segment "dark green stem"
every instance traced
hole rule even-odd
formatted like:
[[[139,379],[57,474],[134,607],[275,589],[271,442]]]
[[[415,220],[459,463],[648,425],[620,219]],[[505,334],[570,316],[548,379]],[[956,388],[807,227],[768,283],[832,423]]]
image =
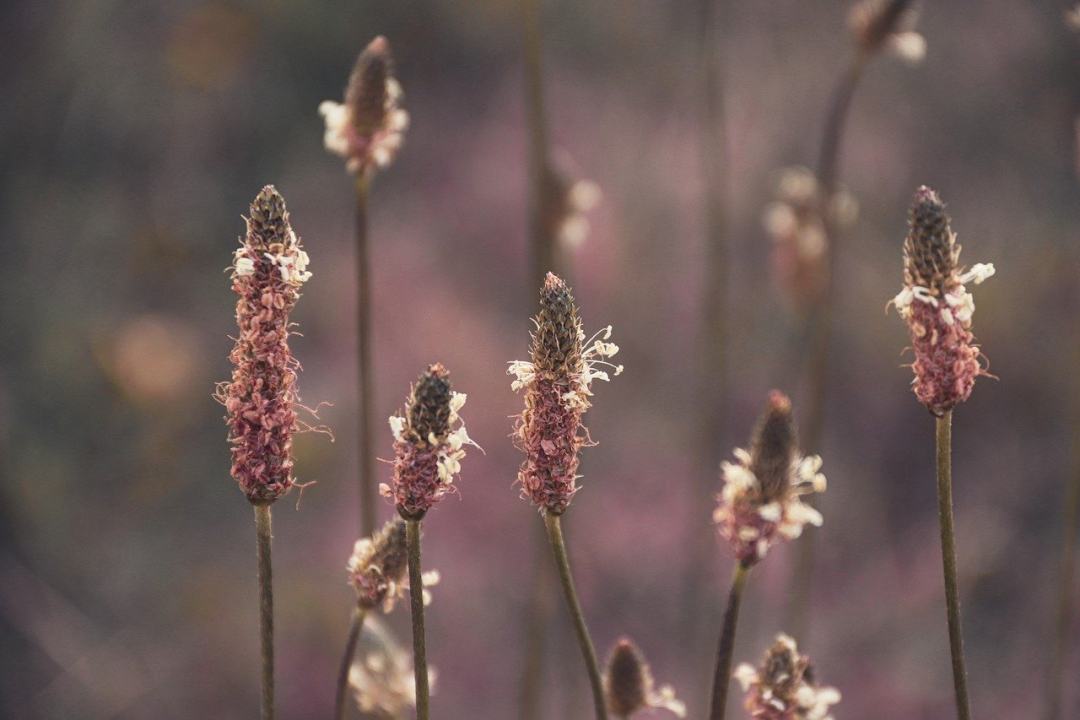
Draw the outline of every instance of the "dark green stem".
[[[559,515],[544,513],[545,524],[568,608],[571,615],[577,637],[586,667],[593,695],[595,712],[597,720],[606,720],[607,714],[602,681],[597,655],[586,625],[571,573]]]
[[[736,630],[741,599],[750,567],[739,561],[735,569],[718,645],[717,655],[712,692],[711,707],[709,716],[710,720],[723,720],[726,712],[726,705],[731,676]]]
[[[270,504],[254,506],[257,540],[257,579],[259,590],[260,642],[261,648],[261,720],[274,720],[274,642],[272,572],[271,553],[272,527]]]
[[[424,621],[423,584],[422,580],[420,536],[421,535],[420,520],[406,520],[406,532],[407,544],[414,659],[413,657],[416,695],[417,720],[429,720],[429,688]]]
[[[936,452],[938,505],[949,638],[957,715],[960,720],[970,720],[970,713],[964,657],[958,586],[953,511],[951,468],[951,436],[952,410],[936,419]]]
[[[346,702],[349,673],[355,653],[357,644],[362,630],[366,614],[364,610],[358,607],[353,612],[346,644],[338,674],[335,701],[335,720],[344,720],[346,713]]]
[[[371,325],[372,320],[368,242],[368,194],[370,183],[363,173],[356,181],[356,253],[358,348],[358,405],[359,468],[361,536],[369,536],[374,532],[376,519],[376,501],[375,464],[373,441],[373,418],[374,412]]]

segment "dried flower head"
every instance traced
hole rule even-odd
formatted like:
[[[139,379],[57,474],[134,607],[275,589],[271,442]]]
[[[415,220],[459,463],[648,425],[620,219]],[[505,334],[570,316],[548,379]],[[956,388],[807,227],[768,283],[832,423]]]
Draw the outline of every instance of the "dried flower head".
[[[909,64],[918,64],[926,55],[926,42],[922,35],[912,30],[918,17],[911,0],[862,0],[850,10],[848,21],[850,30],[860,51],[864,57],[872,56],[883,50],[891,52]]]
[[[381,606],[385,613],[391,612],[397,600],[405,596],[408,591],[406,529],[404,521],[399,519],[387,523],[371,537],[357,540],[347,565],[349,581],[357,593],[357,600],[360,607],[368,610]],[[438,571],[433,570],[422,573],[424,605],[429,604],[431,599],[427,588],[438,584],[440,578]]]
[[[408,113],[400,107],[402,92],[400,85],[394,76],[389,44],[383,36],[375,38],[359,56],[346,87],[344,104],[328,101],[321,102],[319,112],[325,120],[324,144],[327,150],[346,159],[346,166],[349,172],[358,175],[365,175],[389,166],[401,146],[409,121]]]
[[[776,200],[766,206],[763,217],[763,226],[773,242],[772,259],[775,274],[780,285],[788,294],[796,307],[803,308],[812,307],[819,300],[827,282],[827,235],[821,209],[821,191],[816,177],[810,169],[799,166],[786,168],[780,173],[776,191]],[[858,212],[857,202],[848,191],[841,189],[834,193],[829,206],[830,220],[837,229],[849,228],[855,222]]]
[[[231,382],[218,384],[216,398],[226,406],[232,457],[231,474],[253,504],[270,504],[294,486],[292,439],[298,429],[296,379],[299,366],[289,349],[290,313],[300,295],[301,286],[312,276],[307,269],[308,257],[290,223],[284,200],[273,186],[265,186],[251,204],[246,233],[234,255],[231,271],[232,289],[239,295],[235,312],[240,334],[229,357],[234,366]]]
[[[604,677],[604,688],[608,710],[617,717],[626,718],[641,710],[650,708],[665,709],[681,718],[686,716],[685,704],[675,698],[674,689],[668,684],[655,689],[651,670],[642,653],[630,639],[624,637],[617,642],[609,658]]]
[[[783,393],[773,390],[770,394],[766,409],[753,435],[749,452],[739,447],[733,452],[737,462],[722,462],[723,486],[713,518],[721,534],[731,545],[738,560],[748,566],[760,561],[772,546],[784,539],[793,539],[800,536],[806,523],[816,526],[822,525],[822,514],[801,501],[801,496],[815,492],[825,492],[826,480],[820,469],[823,461],[817,456],[800,457],[790,399]]]
[[[841,695],[835,688],[819,686],[815,681],[808,657],[799,653],[795,641],[785,634],[779,634],[775,642],[768,650],[760,667],[756,669],[748,663],[741,664],[733,674],[747,694],[745,705],[751,716],[763,720],[831,720],[830,707],[840,701]]]
[[[916,192],[909,214],[909,231],[904,243],[904,288],[891,302],[908,325],[915,358],[913,388],[918,399],[936,416],[941,416],[969,397],[977,377],[986,373],[979,361],[981,354],[971,330],[974,302],[964,285],[970,281],[978,285],[996,272],[992,264],[977,264],[965,271],[959,264],[960,247],[943,204],[936,192],[922,185]]]
[[[438,362],[428,368],[412,386],[402,415],[390,416],[389,422],[394,439],[395,456],[391,484],[380,484],[380,494],[393,499],[400,515],[407,519],[420,519],[444,495],[455,490],[453,479],[460,471],[460,462],[465,456],[465,445],[476,445],[469,437],[459,413],[466,401],[466,395],[452,390],[448,371]]]
[[[415,688],[412,664],[409,656],[393,637],[388,629],[376,618],[369,618],[365,621],[357,656],[349,671],[349,685],[353,691],[359,709],[364,716],[381,720],[404,720],[412,715],[416,703]],[[435,668],[429,668],[429,681],[433,689],[436,681]]]
[[[574,299],[564,280],[549,272],[540,293],[540,310],[533,320],[536,330],[532,333],[531,362],[512,361],[507,372],[513,376],[512,390],[525,390],[525,409],[516,421],[513,435],[515,445],[527,455],[517,475],[524,495],[540,508],[554,515],[562,515],[577,490],[576,483],[580,449],[591,442],[581,422],[582,415],[590,407],[591,385],[595,379],[609,381],[608,368],[617,376],[624,369],[607,361],[618,352],[618,347],[608,341],[612,332],[609,325],[587,341]]]

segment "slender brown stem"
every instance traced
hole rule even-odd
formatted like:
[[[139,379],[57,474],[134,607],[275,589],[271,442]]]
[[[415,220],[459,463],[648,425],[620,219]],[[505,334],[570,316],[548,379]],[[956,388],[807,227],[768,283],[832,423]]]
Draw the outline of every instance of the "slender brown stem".
[[[740,562],[735,568],[718,645],[717,656],[711,699],[710,720],[721,720],[725,717],[727,697],[730,684],[737,622],[741,599],[750,567]]]
[[[595,711],[597,720],[606,720],[607,713],[599,664],[595,649],[586,625],[571,573],[559,515],[544,513],[544,521],[566,600],[586,667],[593,695]]]
[[[424,621],[423,585],[422,579],[420,538],[421,534],[420,520],[406,520],[406,535],[407,543],[414,658],[413,657],[416,694],[417,720],[429,720],[429,688]]]
[[[1046,720],[1060,720],[1062,716],[1063,681],[1072,623],[1072,616],[1075,611],[1074,599],[1075,553],[1080,523],[1080,438],[1077,438],[1078,447],[1074,449],[1077,459],[1066,493],[1059,592],[1056,613],[1053,656],[1047,677],[1046,692]]]
[[[820,452],[824,428],[830,345],[835,299],[835,278],[839,253],[839,237],[832,214],[832,202],[838,186],[839,165],[846,122],[854,93],[862,74],[864,63],[863,55],[857,55],[840,78],[833,92],[825,122],[817,170],[819,186],[819,211],[827,241],[827,257],[822,296],[807,319],[810,350],[807,371],[809,389],[803,431],[803,446],[810,453]],[[794,568],[788,626],[797,638],[805,637],[808,624],[808,609],[812,595],[816,546],[813,533],[809,533],[799,545]]]
[[[544,685],[544,662],[547,632],[553,609],[551,598],[551,567],[547,560],[546,538],[540,537],[532,537],[534,554],[532,580],[526,621],[525,638],[525,659],[523,665],[521,681],[520,716],[521,720],[541,720],[541,691]]]
[[[274,674],[272,565],[271,559],[272,523],[270,505],[254,505],[257,540],[257,577],[259,592],[260,639],[261,647],[261,720],[274,720]]]
[[[346,702],[349,674],[359,638],[362,630],[366,614],[360,607],[356,607],[353,612],[346,644],[338,674],[335,701],[335,720],[344,720],[346,713]]]
[[[951,466],[951,436],[952,410],[936,419],[936,451],[939,518],[950,648],[957,714],[959,720],[969,720],[970,713],[964,657],[957,574],[957,566],[953,517]]]
[[[369,536],[374,532],[376,519],[376,495],[373,426],[374,409],[371,334],[371,300],[368,243],[368,200],[369,180],[362,174],[356,181],[356,255],[358,346],[358,405],[359,470],[361,535]]]

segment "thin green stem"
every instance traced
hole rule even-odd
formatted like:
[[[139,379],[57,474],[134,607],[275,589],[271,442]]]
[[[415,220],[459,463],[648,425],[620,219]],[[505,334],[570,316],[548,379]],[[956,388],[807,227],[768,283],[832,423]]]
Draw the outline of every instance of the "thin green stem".
[[[595,649],[586,625],[571,573],[565,542],[561,527],[560,516],[544,512],[544,520],[568,608],[572,618],[577,637],[586,667],[593,695],[595,712],[597,720],[606,720],[607,712],[599,664]]]
[[[274,669],[272,564],[271,559],[272,525],[270,504],[254,505],[257,541],[257,578],[259,590],[260,642],[261,646],[261,720],[274,720]]]
[[[356,214],[355,241],[357,289],[358,357],[358,421],[361,536],[369,536],[375,531],[376,509],[375,461],[373,443],[373,421],[374,411],[371,324],[372,320],[368,242],[368,193],[370,184],[365,175],[361,174],[356,181]]]
[[[338,674],[335,701],[335,720],[344,720],[346,713],[346,702],[349,674],[359,638],[361,633],[366,615],[365,611],[357,606],[353,612],[346,644]]]
[[[951,440],[952,410],[936,419],[936,452],[938,505],[949,638],[957,715],[960,720],[970,720],[970,713],[964,657],[957,574],[957,566],[953,517],[951,466]]]
[[[414,657],[414,670],[416,697],[417,720],[428,720],[429,716],[430,693],[429,688],[424,621],[424,611],[420,537],[421,533],[420,520],[406,520],[406,533],[408,557],[408,564]]]
[[[721,720],[725,717],[728,692],[730,685],[736,630],[741,599],[750,567],[739,561],[735,568],[718,645],[716,665],[713,682],[710,716],[710,720]]]

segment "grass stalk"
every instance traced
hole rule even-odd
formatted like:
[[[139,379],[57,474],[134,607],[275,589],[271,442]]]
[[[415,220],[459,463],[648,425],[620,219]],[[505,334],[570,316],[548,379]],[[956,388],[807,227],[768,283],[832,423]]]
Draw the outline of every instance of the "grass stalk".
[[[269,504],[254,505],[257,542],[257,579],[259,590],[260,642],[261,650],[261,720],[274,720],[274,641],[272,571],[271,553],[272,531],[271,509]]]
[[[718,645],[717,656],[713,684],[709,720],[723,720],[726,713],[727,698],[731,680],[731,668],[733,660],[735,637],[740,604],[750,567],[740,562],[735,567]]]
[[[561,527],[560,516],[545,512],[544,521],[568,608],[584,660],[593,696],[595,712],[597,720],[607,720],[607,713],[602,680],[597,655],[586,625],[571,573],[565,542]]]
[[[961,720],[970,720],[970,715],[961,624],[953,515],[951,464],[951,442],[952,410],[936,419],[936,452],[938,505],[949,639],[957,716]]]
[[[335,699],[335,720],[344,720],[346,713],[346,703],[349,673],[355,654],[357,645],[361,634],[366,614],[360,607],[356,607],[353,612],[346,644],[338,674]]]
[[[424,609],[420,538],[421,531],[420,520],[406,520],[406,528],[411,614],[414,657],[414,675],[415,679],[417,720],[429,720],[430,695],[426,654],[426,645],[424,623]]]
[[[370,183],[362,173],[356,180],[355,251],[356,255],[358,348],[358,415],[359,469],[361,536],[369,536],[375,531],[376,515],[376,495],[373,426],[374,411],[371,324],[372,320],[370,274],[368,243],[368,198]]]

